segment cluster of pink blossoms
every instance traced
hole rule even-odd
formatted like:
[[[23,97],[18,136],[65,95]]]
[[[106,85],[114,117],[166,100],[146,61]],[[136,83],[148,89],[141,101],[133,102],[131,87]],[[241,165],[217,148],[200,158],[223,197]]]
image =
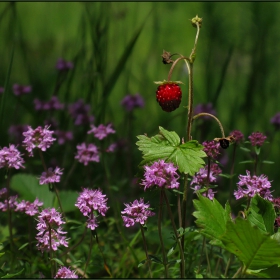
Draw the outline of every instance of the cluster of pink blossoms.
[[[23,158],[22,158],[20,153],[15,146],[16,145],[10,145],[9,147],[5,147],[0,150],[0,168],[5,168],[3,167],[9,168],[13,168],[17,169],[24,168],[23,164],[24,162]]]
[[[144,166],[145,171],[144,175],[144,179],[141,184],[144,185],[144,190],[145,190],[154,186],[157,186],[161,188],[178,189],[179,187],[179,181],[178,183],[179,176],[176,171],[177,171],[177,168],[172,164],[174,163],[167,163],[163,160],[158,160],[160,161],[155,162],[150,166]]]
[[[206,166],[200,169],[193,177],[190,185],[193,185],[192,190],[193,188],[195,192],[199,192],[203,187],[208,186],[217,182],[218,175],[222,172],[222,171],[216,163],[212,163],[210,166],[209,179],[208,176],[208,166]],[[208,197],[209,199],[213,200],[215,192],[210,188],[205,192],[203,192],[203,195]]]
[[[16,204],[16,208],[15,211],[24,212],[26,212],[24,213],[30,216],[33,216],[39,213],[39,211],[38,207],[42,206],[43,204],[43,202],[40,202],[38,198],[37,197],[33,203],[32,203],[28,201],[23,200],[20,202]]]
[[[271,182],[269,181],[265,175],[258,176],[254,175],[252,176],[250,175],[250,171],[246,171],[246,175],[239,175],[240,180],[237,184],[238,188],[239,189],[234,192],[234,194],[237,200],[243,197],[252,197],[256,194],[258,194],[265,199],[272,201],[272,195],[270,190],[271,186]]]
[[[88,217],[87,222],[87,227],[93,230],[98,226],[97,219],[97,215],[93,212],[96,211],[99,213],[104,217],[106,213],[109,208],[108,206],[107,208],[107,202],[108,198],[105,197],[107,196],[102,194],[101,190],[95,190],[84,188],[83,189],[83,190],[79,195],[76,202],[75,207],[76,205],[84,216]]]
[[[57,272],[57,273],[54,278],[56,279],[57,278],[61,279],[66,278],[78,278],[78,275],[74,274],[76,273],[72,271],[68,268],[66,267],[61,267]]]
[[[33,130],[30,126],[28,126],[28,130],[26,132],[22,132],[25,137],[24,142],[23,140],[23,145],[29,153],[30,156],[33,156],[33,149],[38,148],[43,151],[46,151],[47,147],[48,149],[56,139],[52,137],[53,131],[50,131],[48,125],[43,128],[40,126]]]
[[[126,207],[123,212],[122,210],[121,212],[123,215],[122,214],[122,218],[126,227],[130,227],[137,223],[144,225],[146,220],[151,216],[155,215],[155,213],[149,210],[150,206],[149,203],[145,204],[143,198],[139,199],[141,200],[136,200],[132,203],[128,204],[124,203]]]
[[[60,182],[60,178],[62,174],[62,170],[60,168],[56,167],[53,171],[53,168],[48,168],[47,172],[43,172],[40,178],[39,177],[39,182],[41,185],[46,184],[56,183]]]
[[[111,123],[106,126],[102,124],[101,124],[97,127],[93,125],[91,125],[91,129],[86,133],[90,134],[93,133],[96,138],[100,140],[104,139],[106,137],[110,134],[116,133],[114,132],[116,131],[112,128],[112,124]]]
[[[217,142],[213,140],[209,141],[204,141],[202,144],[204,147],[203,151],[208,155],[206,156],[216,159],[217,157],[220,153],[220,144]]]
[[[60,245],[68,247],[68,242],[65,236],[66,232],[62,231],[61,225],[66,223],[62,219],[61,214],[54,208],[48,208],[42,210],[38,217],[38,223],[36,229],[39,231],[36,238],[38,241],[37,247],[42,253],[45,251],[50,251],[50,242],[51,244],[52,251],[56,251]]]

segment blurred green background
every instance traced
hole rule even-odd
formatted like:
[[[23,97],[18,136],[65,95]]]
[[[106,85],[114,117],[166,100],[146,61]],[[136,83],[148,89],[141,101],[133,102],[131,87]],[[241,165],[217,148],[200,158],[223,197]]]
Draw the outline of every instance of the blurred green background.
[[[192,49],[196,32],[189,20],[197,15],[204,19],[198,43],[196,60],[194,66],[194,105],[211,102],[227,134],[234,129],[240,129],[246,138],[254,131],[260,131],[266,134],[271,144],[264,147],[263,159],[275,161],[275,165],[264,165],[261,171],[276,182],[280,177],[278,171],[280,138],[270,123],[270,118],[280,110],[279,82],[280,20],[278,16],[280,9],[280,3],[272,2],[98,2],[69,2],[7,3],[1,2],[0,7],[0,54],[1,58],[0,73],[0,86],[3,86],[9,77],[2,124],[1,146],[9,144],[7,130],[12,121],[9,112],[14,108],[16,100],[12,92],[13,83],[33,85],[32,94],[24,97],[21,102],[19,122],[42,126],[42,120],[34,112],[33,98],[49,100],[54,89],[57,73],[54,65],[59,57],[73,61],[75,66],[60,90],[59,97],[62,102],[72,103],[81,98],[91,104],[92,113],[101,122],[113,122],[120,138],[125,132],[125,120],[127,116],[120,104],[121,99],[129,93],[140,93],[145,98],[145,108],[135,110],[132,128],[130,134],[135,143],[137,135],[146,133],[151,136],[158,132],[159,125],[167,129],[176,131],[181,137],[185,136],[187,109],[183,107],[187,105],[188,76],[184,63],[178,64],[171,79],[184,81],[182,102],[179,109],[171,113],[163,112],[155,100],[156,85],[152,82],[166,79],[170,66],[162,64],[161,57],[163,50],[188,56]],[[201,132],[193,129],[193,138],[202,141],[220,137],[218,125],[209,121],[203,132],[205,139],[198,139]],[[132,145],[136,170],[142,154]],[[246,165],[239,165],[236,172],[245,173]],[[240,150],[240,160],[245,158]],[[11,75],[7,73],[11,65]]]

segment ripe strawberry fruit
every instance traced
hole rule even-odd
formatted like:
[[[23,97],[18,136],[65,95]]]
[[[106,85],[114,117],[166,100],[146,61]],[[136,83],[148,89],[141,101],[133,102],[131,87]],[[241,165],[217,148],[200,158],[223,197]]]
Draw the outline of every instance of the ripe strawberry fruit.
[[[181,88],[180,87],[177,83],[173,82],[166,82],[158,86],[156,93],[156,97],[159,104],[162,108],[163,110],[167,112],[171,112],[178,108],[181,102],[182,94]]]

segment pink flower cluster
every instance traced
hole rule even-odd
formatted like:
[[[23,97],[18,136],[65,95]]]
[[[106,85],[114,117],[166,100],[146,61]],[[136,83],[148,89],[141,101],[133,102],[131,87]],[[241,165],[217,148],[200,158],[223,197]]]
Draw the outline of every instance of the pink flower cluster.
[[[48,168],[47,172],[43,172],[39,180],[41,180],[38,182],[42,185],[45,184],[56,183],[60,182],[60,178],[62,174],[62,170],[58,167],[56,167],[53,171],[53,168]]]
[[[177,168],[172,164],[174,163],[167,163],[163,160],[158,160],[160,161],[155,162],[150,166],[144,166],[145,171],[144,175],[144,179],[141,184],[144,185],[144,190],[145,190],[154,186],[157,186],[161,188],[174,189],[178,189],[179,187],[179,181],[178,183],[179,176],[176,171],[177,171]]]
[[[61,267],[57,272],[57,273],[54,278],[56,279],[57,278],[77,278],[79,277],[75,274],[76,273],[70,270],[70,269],[65,267]]]
[[[75,207],[76,205],[84,216],[88,217],[87,223],[87,227],[93,230],[98,226],[97,220],[97,216],[94,213],[95,210],[103,216],[105,216],[106,213],[109,208],[108,206],[107,208],[107,202],[108,198],[105,197],[107,196],[102,194],[101,190],[95,190],[84,188],[83,187],[83,191],[79,194]]]
[[[52,137],[53,131],[50,131],[48,125],[43,128],[40,126],[33,130],[30,126],[28,126],[28,130],[26,132],[22,132],[25,137],[24,142],[23,140],[23,145],[29,153],[30,156],[33,156],[33,149],[38,148],[44,151],[51,146],[56,139]]]
[[[150,203],[145,204],[143,198],[139,199],[141,200],[136,200],[132,203],[128,204],[124,203],[126,207],[123,212],[122,210],[121,212],[123,215],[122,214],[122,218],[126,227],[130,227],[137,223],[144,225],[146,220],[151,216],[155,215],[155,213],[149,210],[150,205],[148,204]]]
[[[22,158],[20,153],[15,146],[16,145],[10,145],[9,147],[5,147],[0,150],[0,168],[5,168],[3,167],[9,168],[13,168],[17,169],[24,168],[23,164],[24,162],[23,158]]]
[[[49,208],[42,210],[38,217],[38,223],[36,229],[39,231],[36,238],[38,241],[37,247],[42,253],[45,251],[50,251],[50,242],[52,250],[56,251],[60,245],[68,247],[68,242],[65,236],[66,232],[62,231],[61,225],[66,223],[61,219],[61,214],[54,208]]]
[[[239,189],[234,192],[234,194],[237,200],[243,197],[252,197],[257,194],[258,194],[265,199],[272,201],[272,195],[270,190],[271,186],[271,182],[269,181],[265,175],[258,176],[254,175],[252,176],[250,175],[250,171],[246,171],[246,175],[239,175],[240,180],[237,184],[238,188]],[[244,187],[246,188],[241,188]]]

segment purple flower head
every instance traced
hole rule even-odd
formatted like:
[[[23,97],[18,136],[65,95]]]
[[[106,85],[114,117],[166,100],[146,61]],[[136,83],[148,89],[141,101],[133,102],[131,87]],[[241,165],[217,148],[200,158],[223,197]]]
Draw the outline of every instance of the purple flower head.
[[[40,185],[54,183],[58,183],[60,182],[60,178],[62,174],[62,170],[61,169],[57,167],[53,170],[54,169],[50,167],[47,172],[43,172],[40,178],[40,182],[39,180]]]
[[[217,142],[213,140],[209,141],[204,141],[202,144],[204,147],[203,151],[207,154],[208,157],[212,157],[212,158],[216,159],[219,154],[220,146],[219,142]]]
[[[7,188],[4,188],[0,189],[0,198],[4,197],[7,193]]]
[[[57,96],[52,96],[50,100],[50,101],[45,102],[38,99],[34,99],[35,110],[39,111],[42,110],[59,110],[64,108],[64,104],[60,103],[60,102]]]
[[[26,132],[28,130],[28,126],[26,125],[11,125],[8,131],[8,132],[10,136],[14,141],[14,142],[18,144],[21,143],[24,139],[23,132]]]
[[[108,148],[107,147],[106,152],[115,152],[118,147],[118,144],[117,143],[113,143],[111,144],[110,144]]]
[[[5,90],[4,87],[0,87],[0,93],[1,95],[4,91]]]
[[[143,198],[142,198],[138,201],[139,200],[134,200],[134,202],[129,204],[123,203],[126,207],[123,212],[121,210],[122,218],[126,227],[130,227],[137,223],[144,225],[146,220],[151,216],[155,215],[155,213],[150,211],[149,209],[150,207],[149,203],[145,204]]]
[[[276,130],[279,130],[280,128],[280,112],[276,113],[270,120],[271,124],[273,124]]]
[[[264,134],[260,132],[254,132],[248,137],[253,147],[254,146],[259,146],[259,147],[263,145],[265,140],[266,140],[267,137]]]
[[[56,65],[56,69],[60,71],[67,71],[71,69],[73,69],[74,66],[72,62],[70,61],[66,61],[61,58],[60,57],[57,61]]]
[[[203,193],[203,197],[204,196],[208,195],[206,196],[211,200],[215,199],[214,198],[214,194],[217,192],[215,192],[211,189],[208,189],[207,192]]]
[[[235,143],[239,144],[240,143],[244,140],[244,136],[241,131],[237,130],[234,130],[229,134],[234,137],[234,139]]]
[[[280,208],[280,197],[276,197],[278,198],[274,198],[272,201],[274,205],[274,207],[278,208],[279,210]]]
[[[57,135],[58,139],[58,144],[61,145],[65,144],[65,143],[70,141],[73,140],[73,132],[71,131],[66,131],[56,130],[55,133]]]
[[[190,185],[194,185],[195,186],[191,188],[197,191],[206,186],[209,184],[213,184],[217,182],[217,178],[220,173],[222,173],[222,171],[216,163],[212,163],[210,166],[209,180],[207,177],[208,171],[208,166],[201,168],[200,169],[193,177],[191,182]]]
[[[83,144],[77,145],[77,153],[75,157],[79,162],[84,164],[85,166],[88,165],[89,162],[99,162],[99,160],[100,160],[97,146],[93,144],[88,144],[88,146],[87,147],[86,143],[81,143]]]
[[[17,84],[14,84],[13,87],[13,91],[16,96],[19,96],[25,94],[30,93],[32,89],[32,87],[28,85],[28,86],[21,85]]]
[[[24,162],[23,158],[22,158],[20,153],[15,146],[16,145],[10,144],[10,146],[9,147],[5,147],[0,150],[0,168],[5,168],[3,167],[9,168],[13,168],[17,169],[24,168],[23,164]]]
[[[8,207],[8,202],[9,204],[9,209],[16,209],[17,205],[17,200],[18,196],[16,194],[15,196],[11,196],[7,199],[4,200],[4,202],[0,202],[0,211],[4,211],[3,212],[7,211]]]
[[[38,241],[37,247],[42,252],[46,251],[50,251],[50,243],[51,243],[52,250],[56,251],[60,245],[67,247],[68,247],[68,241],[67,241],[65,236],[66,232],[63,232],[62,229],[61,225],[65,223],[62,219],[61,217],[61,213],[57,212],[54,208],[49,208],[42,210],[38,217],[38,223],[36,229],[39,231],[36,238]],[[50,236],[49,232],[49,228],[51,228],[51,236]],[[51,242],[50,241],[50,237],[51,238]]]
[[[213,107],[212,103],[209,103],[205,104],[198,104],[194,109],[194,115],[196,115],[200,113],[208,113],[213,115],[216,116],[216,112]],[[209,116],[202,116],[199,118],[206,120],[208,120],[212,118]]]
[[[116,133],[114,132],[116,131],[112,128],[112,124],[110,123],[106,126],[102,124],[101,124],[97,127],[96,127],[93,125],[91,125],[91,129],[87,132],[89,134],[93,133],[94,135],[94,137],[98,138],[100,140],[104,139],[106,137],[110,134]]]
[[[46,125],[43,129],[41,126],[37,127],[34,131],[30,126],[28,126],[28,130],[25,132],[23,132],[24,137],[25,135],[25,140],[23,141],[23,145],[29,153],[30,156],[33,156],[33,149],[38,148],[44,151],[51,146],[56,139],[52,137],[52,135],[54,131],[50,131]]]
[[[89,114],[90,109],[90,105],[86,104],[83,103],[85,102],[81,99],[79,100],[73,104],[71,104],[68,106],[70,115],[71,115],[74,120],[74,124],[77,125],[79,125],[91,123],[94,121],[94,117],[90,115]]]
[[[70,269],[65,267],[61,267],[58,271],[54,278],[56,279],[57,278],[78,278],[78,275],[74,274],[76,273],[70,270]]]
[[[33,216],[39,213],[38,207],[42,206],[43,204],[43,202],[40,202],[37,197],[33,203],[32,203],[28,201],[23,200],[19,203],[17,205],[15,211],[24,212],[28,215],[31,216]]]
[[[157,186],[161,188],[167,188],[174,189],[172,188],[178,189],[179,187],[179,182],[176,181],[179,179],[179,175],[176,173],[177,169],[173,164],[174,163],[167,163],[163,161],[165,160],[160,160],[156,162],[155,162],[150,166],[144,166],[145,171],[144,176],[144,181],[143,179],[141,185],[144,185],[144,190],[145,190],[152,187],[153,186]]]
[[[107,202],[108,198],[105,197],[107,196],[102,194],[101,190],[95,190],[84,188],[83,187],[83,191],[79,194],[75,207],[76,205],[84,216],[88,217],[87,223],[87,227],[93,230],[98,226],[96,218],[97,217],[94,213],[93,211],[97,211],[98,212],[104,217],[106,213],[109,208],[108,206],[107,208]]]
[[[237,200],[243,197],[252,197],[256,194],[258,194],[265,199],[272,201],[272,197],[271,193],[269,189],[271,188],[271,183],[267,178],[265,175],[258,176],[254,175],[252,176],[250,175],[250,171],[246,171],[246,175],[239,175],[239,180],[240,180],[237,184],[238,188],[239,189],[234,192],[234,194]],[[247,188],[242,188],[244,186]]]
[[[144,100],[142,96],[138,93],[134,95],[131,94],[127,95],[122,99],[121,104],[125,109],[125,110],[129,112],[133,111],[136,107],[140,108],[144,107]]]

